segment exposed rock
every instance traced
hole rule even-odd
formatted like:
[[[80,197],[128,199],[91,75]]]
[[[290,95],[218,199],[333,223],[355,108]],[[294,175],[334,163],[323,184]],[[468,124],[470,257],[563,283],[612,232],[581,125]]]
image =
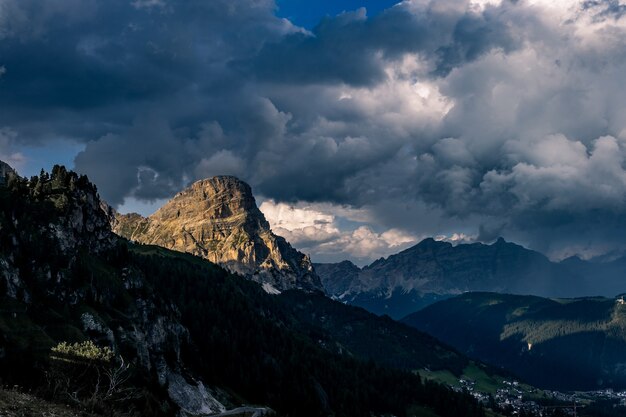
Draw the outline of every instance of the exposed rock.
[[[74,197],[77,204],[70,205],[69,212],[64,216],[60,218],[58,223],[49,225],[51,229],[55,234],[63,251],[75,251],[80,248],[95,253],[111,248],[117,239],[111,232],[108,215],[102,209],[95,190],[76,190]]]
[[[6,286],[6,295],[11,298],[28,303],[30,300],[30,296],[19,276],[18,270],[13,267],[4,259],[0,258],[0,277],[2,277]]]
[[[17,174],[15,170],[10,166],[6,163],[2,161],[0,161],[0,186],[5,186],[11,176],[16,176]]]
[[[145,218],[137,214],[117,215],[112,224],[114,232],[133,241],[160,246],[193,254],[219,264],[233,272],[244,275],[258,282],[269,284],[276,290],[298,288],[308,290],[322,290],[322,286],[309,258],[295,249],[283,238],[272,233],[269,224],[257,206],[249,185],[232,176],[219,176],[197,182],[181,192],[150,217]]]
[[[226,407],[217,400],[207,389],[201,381],[192,380],[189,382],[181,375],[174,372],[169,372],[167,379],[169,396],[180,408],[178,415],[181,417],[212,415],[218,413],[222,413],[226,411]]]
[[[103,336],[104,336],[109,343],[109,345],[114,346],[115,342],[113,331],[97,319],[92,314],[88,313],[83,313],[81,316],[81,320],[84,332],[94,332]]]

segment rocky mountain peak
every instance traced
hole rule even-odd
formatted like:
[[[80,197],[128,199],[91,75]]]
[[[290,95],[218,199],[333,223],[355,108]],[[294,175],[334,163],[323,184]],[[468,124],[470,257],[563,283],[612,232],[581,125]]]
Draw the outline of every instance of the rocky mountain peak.
[[[0,186],[5,186],[10,175],[17,175],[15,170],[8,164],[0,160]]]
[[[296,288],[311,290],[322,290],[322,285],[308,257],[296,250],[280,236],[274,235],[267,220],[257,206],[250,186],[236,177],[228,176],[218,176],[195,182],[178,194],[150,217],[144,218],[137,214],[117,215],[113,225],[114,232],[140,243],[162,246],[171,249],[191,253],[219,264],[234,272],[244,275],[263,284],[265,289],[270,292]]]
[[[452,247],[453,245],[449,242],[438,240],[433,239],[435,238],[430,237],[424,239],[416,245],[406,250],[407,252],[411,250],[417,251],[440,250]]]
[[[4,172],[5,170],[10,171],[14,171],[12,167],[4,161],[0,160],[0,172]]]
[[[164,206],[150,217],[154,220],[170,221],[174,217],[182,219],[181,222],[185,223],[189,220],[194,219],[198,220],[225,221],[232,222],[250,227],[256,227],[269,230],[270,226],[257,206],[249,185],[235,177],[229,176],[217,176],[195,182],[184,190],[180,192]]]
[[[29,231],[27,226],[45,220],[45,226],[37,233],[45,233],[66,253],[75,253],[81,249],[96,253],[113,247],[119,238],[111,232],[106,206],[101,202],[95,186],[89,182],[86,176],[80,176],[62,166],[55,165],[50,173],[45,172],[28,180],[20,177],[8,164],[0,161],[0,177],[6,181],[4,185],[9,188],[6,198],[15,201],[14,195],[20,195],[23,205],[39,215],[36,219],[24,219],[24,207],[7,212],[5,216],[11,220],[17,235],[13,241],[29,240]],[[7,181],[11,176],[17,180],[12,185]]]

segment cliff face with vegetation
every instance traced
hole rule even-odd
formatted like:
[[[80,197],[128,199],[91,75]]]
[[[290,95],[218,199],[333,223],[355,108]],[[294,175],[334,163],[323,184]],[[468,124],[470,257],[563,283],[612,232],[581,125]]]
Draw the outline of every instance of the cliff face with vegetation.
[[[391,326],[369,314],[326,299],[323,317],[334,317],[330,322],[310,309],[319,294],[303,293],[289,303],[290,290],[277,297],[266,293],[257,283],[231,274],[219,266],[198,257],[149,245],[134,245],[110,232],[110,211],[99,201],[96,188],[86,179],[57,166],[52,173],[28,179],[15,178],[0,190],[0,378],[5,385],[18,384],[54,401],[88,407],[89,412],[99,415],[206,415],[246,403],[267,405],[283,416],[317,416],[410,415],[414,406],[443,417],[485,415],[472,398],[420,380],[412,373],[385,367],[398,348],[408,356],[418,345],[436,342],[417,331]],[[338,320],[348,314],[377,325],[379,334],[397,333],[371,352],[366,346],[348,344],[352,338],[337,337],[347,324]],[[63,356],[73,352],[72,346],[92,346],[92,342],[107,355],[97,355],[76,373],[75,366],[83,366],[85,359]],[[114,391],[123,397],[111,397],[103,390],[102,378],[120,369],[124,375]],[[445,367],[446,347],[439,345],[443,356],[410,363],[438,363]],[[404,330],[410,341],[393,347],[394,339],[404,340]],[[368,330],[361,325],[357,330],[360,338],[365,338]],[[77,374],[87,383],[79,385],[70,376]],[[462,364],[463,357],[453,355]]]
[[[0,327],[1,331],[0,344],[0,369],[3,379],[26,385],[38,382],[50,385],[48,366],[50,349],[60,342],[77,342],[92,340],[109,347],[133,362],[139,393],[153,377],[157,386],[168,387],[168,380],[177,377],[184,367],[180,358],[183,344],[189,339],[189,332],[180,322],[180,314],[176,307],[166,302],[148,287],[144,274],[128,263],[128,251],[123,241],[110,230],[110,213],[100,200],[95,186],[85,178],[56,165],[51,174],[45,173],[28,180],[15,176],[0,191]],[[165,395],[153,404],[164,410],[175,407],[173,399]],[[193,392],[196,388],[192,383],[182,387]],[[149,401],[154,396],[145,393]]]
[[[156,245],[170,249],[197,255],[265,285],[268,291],[298,288],[309,290],[322,290],[322,286],[308,256],[297,251],[284,239],[272,233],[268,222],[257,207],[249,185],[234,177],[220,176],[196,182],[181,192],[150,217],[144,218],[137,214],[117,215],[112,229],[120,235],[139,243]]]

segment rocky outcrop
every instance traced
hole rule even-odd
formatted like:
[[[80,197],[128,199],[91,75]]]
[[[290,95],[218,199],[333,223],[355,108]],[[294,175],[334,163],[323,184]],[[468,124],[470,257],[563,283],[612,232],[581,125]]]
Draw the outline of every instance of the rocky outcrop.
[[[104,211],[96,191],[95,187],[79,188],[71,185],[75,180],[71,179],[70,187],[74,189],[66,198],[60,197],[56,202],[63,212],[63,216],[58,216],[55,223],[49,223],[50,230],[57,239],[62,250],[67,253],[75,252],[82,249],[93,253],[97,253],[112,248],[118,240],[117,236],[110,231],[109,214]]]
[[[30,302],[30,293],[20,278],[23,273],[24,265],[18,265],[19,258],[18,253],[30,253],[33,258],[43,252],[50,262],[40,265],[33,262],[31,267],[37,269],[28,273],[38,276],[51,283],[64,281],[65,272],[61,266],[51,267],[51,264],[67,262],[63,267],[71,268],[78,253],[83,252],[95,254],[112,249],[120,238],[111,232],[108,215],[103,209],[95,187],[84,177],[68,171],[63,167],[55,166],[51,175],[45,173],[28,181],[20,177],[7,165],[3,163],[16,181],[3,190],[0,212],[0,281],[6,289],[6,293],[9,297],[26,302]],[[65,302],[74,303],[84,295],[84,290],[71,289],[61,286],[54,286],[52,290]]]
[[[186,417],[212,415],[226,412],[225,406],[219,402],[211,392],[205,387],[201,381],[197,381],[192,378],[186,378],[179,374],[174,372],[170,372],[167,379],[168,383],[168,394],[180,408],[178,415],[180,417]]]
[[[196,255],[223,266],[233,272],[243,275],[263,284],[266,291],[293,289],[322,290],[321,283],[308,256],[297,251],[283,238],[274,234],[264,216],[257,206],[249,185],[232,176],[220,176],[196,182],[178,194],[150,217],[145,218],[137,214],[117,215],[112,224],[114,231],[122,236],[139,243],[155,245]]]

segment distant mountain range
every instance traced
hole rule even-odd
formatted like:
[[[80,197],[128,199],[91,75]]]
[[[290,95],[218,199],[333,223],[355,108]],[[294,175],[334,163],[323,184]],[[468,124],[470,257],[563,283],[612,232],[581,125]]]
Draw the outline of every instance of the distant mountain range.
[[[605,298],[551,299],[538,297],[487,293],[468,293],[438,302],[404,318],[402,322],[429,333],[469,355],[510,371],[536,386],[562,390],[588,390],[605,388],[626,389],[626,305],[623,298]]]
[[[363,307],[377,314],[386,314],[398,319],[437,301],[466,292],[483,291],[556,297],[573,297],[591,295],[602,295],[611,296],[626,291],[626,258],[604,263],[584,261],[578,258],[571,258],[559,263],[551,261],[541,254],[500,238],[491,245],[479,243],[454,245],[429,238],[410,248],[384,259],[379,259],[370,265],[360,268],[348,261],[335,264],[314,264],[329,295],[348,303]]]

